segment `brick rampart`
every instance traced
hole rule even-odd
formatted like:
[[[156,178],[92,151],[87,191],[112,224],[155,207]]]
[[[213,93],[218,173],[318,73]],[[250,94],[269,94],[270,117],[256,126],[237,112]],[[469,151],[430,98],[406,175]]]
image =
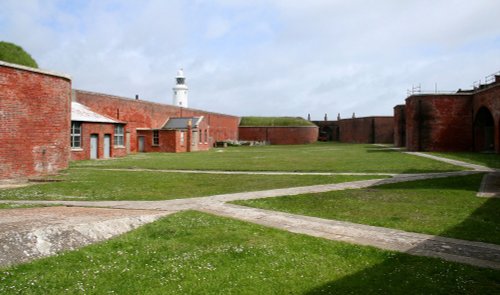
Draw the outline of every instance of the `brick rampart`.
[[[0,62],[0,179],[22,178],[54,173],[68,167],[70,142],[70,104],[71,82],[69,77],[45,71]]]
[[[379,116],[375,117],[368,117],[348,119],[342,119],[337,122],[339,129],[339,142],[356,143],[393,143],[394,139],[393,137],[394,131],[394,126],[393,128],[394,121],[393,117],[384,117]]]
[[[406,144],[406,124],[405,105],[398,105],[394,107],[394,119],[393,123],[394,129],[394,145],[397,147],[404,147]]]
[[[290,127],[253,127],[249,126],[247,127],[239,127],[239,139],[243,141],[265,141],[271,144],[309,144],[317,141],[318,137],[318,126]]]
[[[476,119],[479,109],[483,107],[487,108],[493,117],[494,123],[494,137],[495,151],[500,154],[500,76],[496,76],[496,83],[484,89],[480,90],[474,94],[473,107],[474,119]],[[480,151],[480,145],[476,142],[475,146],[476,150]],[[477,133],[475,136],[478,137]]]
[[[410,95],[406,100],[406,146],[409,151],[471,151],[473,148],[473,127],[472,104],[472,94],[449,94],[445,95],[435,94]]]

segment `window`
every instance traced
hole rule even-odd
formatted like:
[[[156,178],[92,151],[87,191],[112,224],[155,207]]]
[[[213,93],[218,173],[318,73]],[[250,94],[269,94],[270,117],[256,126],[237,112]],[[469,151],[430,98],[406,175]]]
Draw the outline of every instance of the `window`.
[[[114,145],[117,146],[124,146],[124,129],[123,125],[121,125],[117,124],[116,126],[115,124],[114,137]]]
[[[183,145],[184,145],[184,133],[182,130],[180,133],[180,144]]]
[[[202,134],[203,136],[202,130],[199,130],[199,143],[200,143],[204,142],[202,140]]]
[[[208,143],[208,130],[206,130],[204,131],[205,135],[205,144]]]
[[[196,142],[195,143],[197,135],[196,134],[197,132],[196,131],[192,131],[191,136],[192,140],[191,141],[192,146],[195,146]]]
[[[72,122],[71,125],[71,148],[81,148],[81,123],[79,122]]]
[[[153,142],[152,144],[157,146],[158,144],[159,146],[159,130],[153,130]]]

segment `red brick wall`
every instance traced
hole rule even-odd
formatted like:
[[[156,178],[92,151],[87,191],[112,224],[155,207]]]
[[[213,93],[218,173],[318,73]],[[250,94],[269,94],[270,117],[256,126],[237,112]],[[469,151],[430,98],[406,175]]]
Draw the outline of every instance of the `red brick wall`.
[[[407,141],[406,145],[408,150],[415,151],[419,150],[428,151],[468,151],[473,150],[472,95],[468,94],[442,95],[434,94],[428,95],[415,95],[411,96],[406,99],[406,135]]]
[[[53,173],[68,167],[70,142],[70,109],[71,79],[46,72],[23,67],[1,63],[0,68],[0,179],[27,177]]]
[[[495,126],[494,134],[495,138],[495,151],[500,154],[500,77],[498,76],[495,78],[497,79],[496,83],[484,89],[477,92],[474,96],[473,106],[474,112],[473,110],[475,116],[481,107],[485,107],[489,110],[493,117]]]
[[[90,159],[90,138],[91,134],[98,134],[98,158],[100,159],[104,158],[104,135],[108,133],[111,137],[111,153],[110,157],[121,157],[126,155],[126,148],[124,147],[114,145],[114,131],[115,125],[108,123],[101,123],[81,122],[81,147],[71,149],[71,160],[85,160]]]
[[[306,144],[316,142],[318,138],[318,126],[313,126],[311,127],[239,127],[239,139],[246,141],[266,141],[272,144]]]
[[[211,142],[229,140],[238,140],[238,133],[239,117],[208,112],[199,110],[177,107],[175,106],[125,98],[78,90],[74,90],[74,97],[75,100],[87,106],[94,111],[98,113],[107,115],[118,120],[127,122],[126,131],[130,132],[131,138],[131,152],[137,152],[137,139],[136,128],[160,128],[169,117],[204,116],[204,120],[209,126]]]
[[[357,143],[393,143],[394,139],[393,135],[394,133],[394,117],[363,117],[365,118],[343,119],[338,121],[339,129],[339,138],[340,142]]]
[[[404,147],[406,143],[406,124],[405,109],[405,105],[398,105],[394,107],[394,118],[393,122],[394,130],[394,145],[397,147]]]

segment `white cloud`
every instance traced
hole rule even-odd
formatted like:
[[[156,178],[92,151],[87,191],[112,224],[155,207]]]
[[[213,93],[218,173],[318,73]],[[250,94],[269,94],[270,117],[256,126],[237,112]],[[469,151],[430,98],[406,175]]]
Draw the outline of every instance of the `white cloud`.
[[[358,0],[346,1],[318,0],[305,2],[296,0],[254,1],[89,1],[3,1],[0,13],[0,36],[6,40],[20,44],[34,56],[42,67],[71,74],[74,87],[132,97],[137,92],[142,98],[169,103],[176,68],[184,67],[188,78],[190,106],[239,115],[306,115],[310,112],[314,118],[321,119],[326,111],[332,119],[339,112],[345,117],[356,111],[357,116],[391,114],[393,106],[403,102],[407,87],[421,82],[422,88],[433,90],[437,82],[439,89],[454,90],[470,86],[473,81],[500,69],[500,20],[496,15],[500,8],[500,2],[484,0],[399,1],[393,0],[371,2]]]

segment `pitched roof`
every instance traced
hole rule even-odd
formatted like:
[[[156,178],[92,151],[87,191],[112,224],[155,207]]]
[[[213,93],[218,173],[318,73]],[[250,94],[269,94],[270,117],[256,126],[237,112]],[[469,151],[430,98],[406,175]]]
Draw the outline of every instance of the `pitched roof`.
[[[103,115],[97,113],[91,110],[87,107],[77,102],[71,102],[71,121],[91,122],[108,123],[124,123],[113,119]]]
[[[191,124],[192,128],[198,128],[199,125],[203,119],[203,116],[199,117],[183,117],[169,118],[169,119],[162,128],[163,129],[188,129],[189,121],[191,121]]]

